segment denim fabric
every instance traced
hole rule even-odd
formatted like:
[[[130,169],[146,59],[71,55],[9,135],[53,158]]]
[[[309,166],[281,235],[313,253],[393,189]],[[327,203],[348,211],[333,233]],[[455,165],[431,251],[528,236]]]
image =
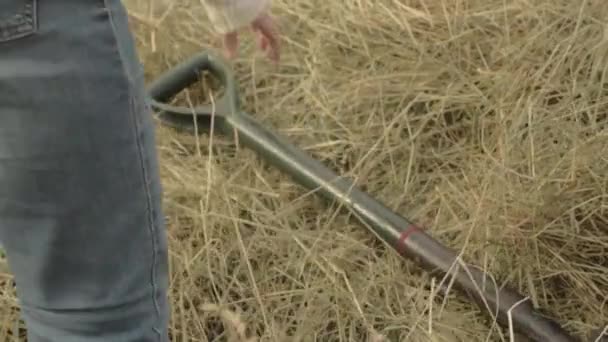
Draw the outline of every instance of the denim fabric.
[[[1,0],[0,5],[0,240],[5,249],[31,342],[103,342],[167,341],[168,309],[168,255],[161,204],[161,192],[152,116],[146,102],[142,70],[128,26],[126,11],[119,0]]]

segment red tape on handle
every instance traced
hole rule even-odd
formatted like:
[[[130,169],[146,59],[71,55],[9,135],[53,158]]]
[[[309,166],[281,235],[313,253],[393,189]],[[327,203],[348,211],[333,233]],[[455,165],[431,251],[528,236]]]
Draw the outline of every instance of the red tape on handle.
[[[405,252],[406,244],[405,244],[407,239],[414,233],[421,230],[421,228],[414,224],[411,224],[411,225],[401,232],[398,241],[398,245],[397,245],[399,253],[402,254]]]

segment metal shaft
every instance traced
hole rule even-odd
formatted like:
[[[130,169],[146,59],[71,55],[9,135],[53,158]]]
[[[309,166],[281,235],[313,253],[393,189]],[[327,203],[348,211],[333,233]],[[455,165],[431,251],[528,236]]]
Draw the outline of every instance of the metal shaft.
[[[270,163],[291,176],[300,184],[311,190],[315,190],[328,201],[337,201],[351,210],[378,236],[405,257],[415,260],[427,271],[441,275],[449,274],[454,277],[454,285],[471,297],[482,309],[504,326],[508,326],[510,319],[515,331],[526,335],[536,341],[571,342],[575,340],[555,322],[540,315],[533,307],[531,302],[515,291],[507,288],[502,288],[487,274],[476,267],[459,263],[457,253],[443,245],[413,224],[358,188],[349,180],[340,176],[281,137],[262,126],[249,115],[243,112],[238,112],[221,119],[218,123],[223,133],[230,136],[236,133],[239,141],[256,152]]]

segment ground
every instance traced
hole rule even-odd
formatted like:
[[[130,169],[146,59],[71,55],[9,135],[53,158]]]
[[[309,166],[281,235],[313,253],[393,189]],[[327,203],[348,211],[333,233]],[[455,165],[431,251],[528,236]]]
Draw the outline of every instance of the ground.
[[[274,0],[272,9],[281,24],[283,61],[276,67],[263,58],[246,32],[239,56],[233,63],[245,107],[250,114],[341,174],[351,176],[359,186],[402,215],[419,223],[439,241],[462,252],[464,259],[492,273],[500,282],[510,284],[579,338],[608,323],[608,20],[608,8],[599,1],[539,0],[395,0],[360,1]],[[439,282],[380,242],[353,217],[301,187],[248,150],[218,135],[196,137],[159,126],[159,144],[171,254],[172,340],[185,341],[510,341],[513,336],[455,291],[438,298],[435,284]],[[148,80],[200,50],[220,51],[218,41],[197,0],[159,1],[160,7],[151,8],[149,0],[126,0]],[[0,340],[18,323],[15,298],[5,293],[0,299]],[[194,100],[206,97],[200,86],[189,93]]]

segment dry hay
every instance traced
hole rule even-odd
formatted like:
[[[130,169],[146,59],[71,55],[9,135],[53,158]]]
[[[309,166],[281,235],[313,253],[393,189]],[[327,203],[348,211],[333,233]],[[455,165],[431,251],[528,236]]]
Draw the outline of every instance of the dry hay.
[[[401,214],[424,224],[434,237],[464,253],[466,259],[493,273],[499,281],[512,285],[579,337],[608,323],[608,136],[607,127],[608,10],[602,1],[534,0],[440,0],[316,1],[274,0],[273,10],[282,26],[283,52],[281,65],[275,69],[256,51],[248,33],[242,38],[241,54],[234,64],[247,110],[320,160],[357,180],[359,185]],[[508,341],[513,338],[455,292],[443,299],[436,294],[437,279],[431,279],[412,262],[402,260],[346,214],[316,198],[250,152],[219,136],[194,138],[159,126],[159,140],[171,252],[172,319],[171,332],[174,341]],[[194,53],[220,47],[196,0],[166,2],[165,8],[149,8],[150,0],[128,0],[138,44],[150,79]],[[199,89],[190,92],[191,102],[207,96]],[[13,297],[4,299],[3,307],[14,306]]]

